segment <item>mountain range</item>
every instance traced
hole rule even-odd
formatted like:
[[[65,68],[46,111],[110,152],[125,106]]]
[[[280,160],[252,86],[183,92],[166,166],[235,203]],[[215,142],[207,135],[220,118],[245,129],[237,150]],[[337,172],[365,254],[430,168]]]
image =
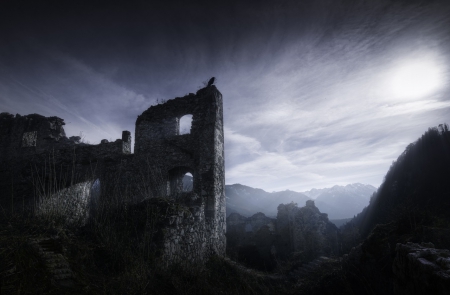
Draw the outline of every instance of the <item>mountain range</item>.
[[[227,201],[227,215],[236,212],[245,216],[251,216],[257,212],[261,212],[270,217],[275,217],[277,214],[277,208],[280,203],[284,204],[292,202],[296,203],[300,206],[304,206],[307,200],[313,199],[316,205],[322,213],[327,213],[330,219],[343,219],[352,217],[362,211],[369,203],[370,198],[377,189],[370,185],[357,183],[344,186],[336,185],[330,188],[318,189],[314,189],[304,192],[297,192],[288,190],[270,193],[263,190],[254,188],[240,184],[226,185],[225,190]]]
[[[267,192],[261,189],[238,184],[226,185],[225,188],[227,216],[233,213],[238,213],[246,217],[251,216],[257,212],[261,212],[270,217],[276,217],[277,213],[277,208],[279,204],[286,204],[292,202],[297,203],[300,207],[304,206],[307,200],[314,200],[316,205],[322,213],[327,213],[330,219],[345,219],[350,218],[362,211],[362,209],[368,205],[371,197],[376,190],[375,186],[359,183],[356,183],[343,186],[336,185],[330,188],[317,189],[313,189],[303,192],[299,192],[288,190],[276,192]],[[186,175],[183,181],[185,187],[192,187],[192,177]]]

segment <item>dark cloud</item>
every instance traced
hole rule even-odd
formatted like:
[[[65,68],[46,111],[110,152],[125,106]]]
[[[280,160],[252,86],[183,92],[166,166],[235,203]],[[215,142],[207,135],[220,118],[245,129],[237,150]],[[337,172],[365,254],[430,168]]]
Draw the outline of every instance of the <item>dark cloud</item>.
[[[130,1],[119,5],[94,1],[5,1],[0,6],[0,110],[24,114],[37,112],[46,115],[57,115],[66,119],[68,133],[84,132],[90,141],[97,142],[102,138],[117,138],[123,129],[134,130],[135,117],[158,99],[167,99],[196,91],[211,75],[218,78],[217,84],[224,96],[225,124],[228,137],[226,146],[227,180],[262,187],[271,190],[275,187],[310,189],[311,185],[326,186],[360,181],[378,185],[391,162],[407,144],[429,127],[448,120],[449,101],[448,90],[445,86],[424,98],[407,101],[394,98],[387,82],[394,69],[405,63],[421,60],[438,62],[447,87],[449,78],[450,6],[446,1],[333,0],[285,1]],[[346,172],[334,172],[339,162]]]

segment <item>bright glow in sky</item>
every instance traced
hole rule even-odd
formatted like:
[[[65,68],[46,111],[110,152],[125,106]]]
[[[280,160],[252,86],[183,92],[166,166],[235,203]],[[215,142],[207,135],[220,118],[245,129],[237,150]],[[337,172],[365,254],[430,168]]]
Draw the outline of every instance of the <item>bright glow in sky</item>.
[[[395,96],[401,99],[410,99],[421,98],[437,91],[444,83],[442,64],[437,63],[436,61],[423,59],[416,60],[405,61],[397,68],[392,71],[390,83]]]
[[[116,140],[124,129],[134,133],[136,117],[154,103],[195,92],[212,76],[217,77],[216,86],[223,95],[224,115],[226,184],[239,183],[271,191],[287,189],[301,191],[359,182],[379,186],[393,161],[429,128],[450,121],[449,65],[450,61],[450,1],[334,0],[260,0],[256,6],[253,1],[187,1],[174,4],[169,0],[127,3],[120,7],[97,5],[95,0],[80,6],[77,1],[63,1],[58,5],[46,5],[46,1],[23,2],[9,1],[0,8],[0,112],[25,114],[36,113],[64,118],[67,136],[83,134],[90,143],[98,144],[101,139]],[[182,133],[189,123],[182,121]]]

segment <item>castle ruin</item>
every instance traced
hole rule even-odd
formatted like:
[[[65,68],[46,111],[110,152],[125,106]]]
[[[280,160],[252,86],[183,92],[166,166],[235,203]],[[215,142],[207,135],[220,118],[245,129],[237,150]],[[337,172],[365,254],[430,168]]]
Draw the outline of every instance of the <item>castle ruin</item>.
[[[83,143],[78,136],[67,137],[63,128],[64,120],[57,117],[46,117],[36,114],[24,116],[0,113],[0,214],[7,214],[11,212],[30,211],[36,203],[41,188],[55,186],[55,180],[58,175],[58,191],[83,183],[99,187],[96,199],[92,195],[90,216],[95,216],[97,205],[119,191],[135,204],[151,199],[162,198],[170,199],[185,205],[184,213],[176,212],[169,216],[164,216],[167,220],[159,246],[161,255],[169,264],[180,260],[203,261],[212,253],[225,256],[225,224],[224,167],[224,147],[222,95],[213,84],[187,96],[174,98],[162,104],[154,105],[139,115],[136,121],[134,153],[131,153],[131,132],[122,131],[122,137],[113,142],[102,140],[100,144],[94,145]],[[189,134],[180,134],[180,117],[192,114],[192,125]],[[193,175],[193,186],[191,192],[183,192],[182,180],[187,171]]]

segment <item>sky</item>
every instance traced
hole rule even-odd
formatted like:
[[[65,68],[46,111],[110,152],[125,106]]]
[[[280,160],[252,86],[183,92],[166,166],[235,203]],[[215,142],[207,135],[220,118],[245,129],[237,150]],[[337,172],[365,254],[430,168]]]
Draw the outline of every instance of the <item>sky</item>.
[[[126,1],[122,5],[92,1],[19,1],[5,0],[0,2],[0,112],[25,115],[33,113],[64,118],[67,136],[81,135],[85,141],[96,144],[102,139],[114,140],[121,137],[121,130],[133,131],[137,116],[155,103],[198,91],[212,76],[216,77],[216,86],[223,95],[224,112],[226,184],[239,183],[268,191],[292,190],[301,191],[359,182],[379,187],[390,166],[411,142],[415,141],[429,128],[450,121],[450,2],[445,0],[426,1],[362,0],[315,0],[139,1]]]

